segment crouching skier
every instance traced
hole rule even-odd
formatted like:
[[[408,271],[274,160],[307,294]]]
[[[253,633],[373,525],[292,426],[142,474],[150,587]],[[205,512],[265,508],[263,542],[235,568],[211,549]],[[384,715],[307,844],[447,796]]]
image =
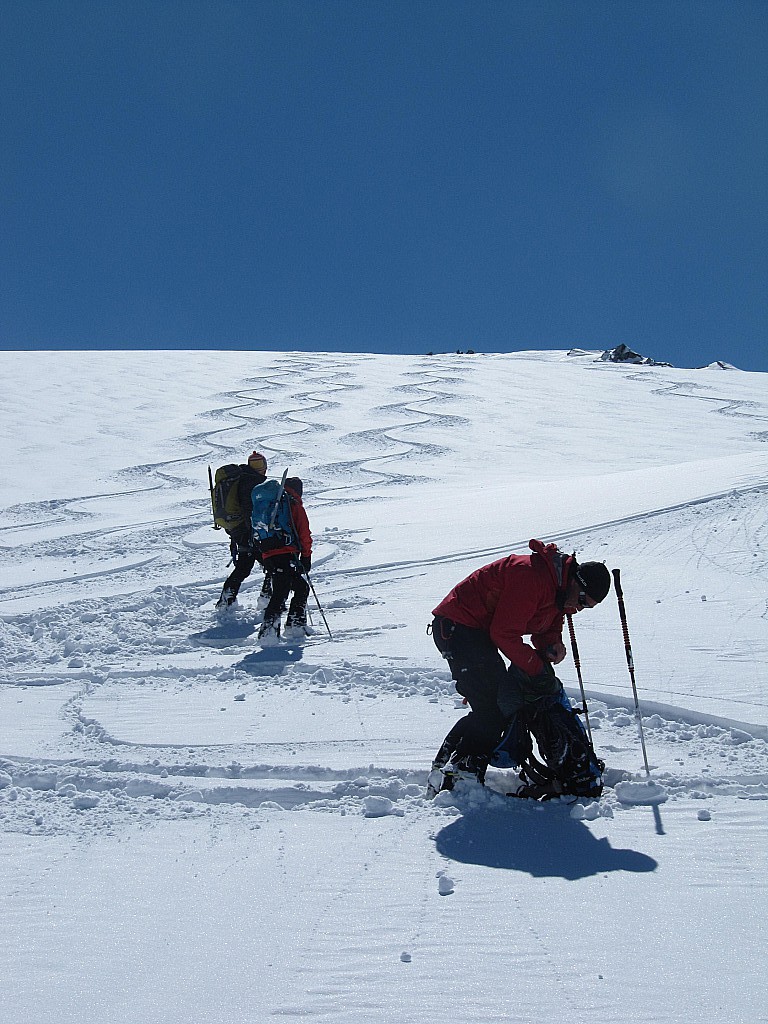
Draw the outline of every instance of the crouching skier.
[[[302,503],[303,483],[299,477],[285,478],[284,486],[265,515],[259,497],[259,488],[255,488],[252,496],[254,533],[259,538],[265,571],[271,582],[271,596],[264,610],[264,617],[258,636],[265,646],[278,641],[281,635],[281,617],[291,596],[284,634],[286,638],[301,639],[312,632],[307,623],[307,601],[311,590],[305,575],[311,570],[312,537],[307,515]]]
[[[435,644],[448,663],[458,691],[469,704],[471,711],[451,729],[434,759],[428,785],[428,794],[453,787],[456,778],[473,778],[482,783],[488,765],[535,769],[530,735],[536,737],[540,755],[554,764],[540,765],[541,777],[537,782],[528,774],[523,780],[528,787],[552,785],[551,770],[563,777],[574,765],[575,741],[565,742],[562,727],[567,723],[574,737],[581,727],[552,668],[567,656],[562,636],[565,615],[597,606],[610,590],[610,573],[603,563],[576,561],[553,545],[531,540],[531,555],[511,555],[482,567],[460,582],[434,610],[431,631]],[[525,795],[540,795],[531,788]],[[530,645],[522,637],[531,636]],[[586,770],[580,761],[578,771]]]

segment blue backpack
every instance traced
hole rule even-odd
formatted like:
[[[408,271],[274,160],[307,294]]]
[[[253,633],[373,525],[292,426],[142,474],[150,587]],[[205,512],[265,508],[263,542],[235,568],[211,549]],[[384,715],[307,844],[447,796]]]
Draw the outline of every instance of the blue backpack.
[[[278,548],[292,546],[298,549],[299,545],[290,509],[290,497],[285,491],[283,482],[271,479],[254,487],[251,494],[252,506],[252,514],[251,519],[254,539],[260,546],[262,553],[267,553]]]

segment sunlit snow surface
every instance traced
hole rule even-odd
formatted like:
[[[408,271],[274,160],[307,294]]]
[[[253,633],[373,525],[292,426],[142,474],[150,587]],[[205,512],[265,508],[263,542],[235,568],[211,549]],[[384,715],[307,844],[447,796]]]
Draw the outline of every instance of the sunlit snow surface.
[[[768,377],[712,366],[698,370],[613,365],[581,352],[422,357],[254,353],[0,353],[0,418],[5,470],[0,481],[0,851],[4,922],[0,947],[0,1020],[31,1022],[260,1022],[295,1017],[354,1023],[432,1024],[436,1021],[747,1022],[763,1020],[768,801]],[[515,776],[490,770],[485,790],[465,784],[429,803],[422,793],[433,752],[463,708],[425,628],[432,609],[453,584],[482,563],[526,547],[534,535],[621,569],[650,773],[646,773],[615,597],[574,620],[595,746],[608,768],[601,800],[540,805],[508,798]],[[316,543],[312,578],[334,639],[314,608],[314,634],[302,645],[258,646],[257,572],[226,615],[214,611],[229,556],[225,534],[211,530],[206,467],[240,460],[256,446],[268,456],[271,472],[300,475]],[[571,655],[559,671],[569,694],[580,699]]]

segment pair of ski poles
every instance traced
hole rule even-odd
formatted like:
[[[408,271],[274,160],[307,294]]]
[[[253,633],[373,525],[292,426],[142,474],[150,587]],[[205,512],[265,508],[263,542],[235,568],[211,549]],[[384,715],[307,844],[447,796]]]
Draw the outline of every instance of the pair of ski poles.
[[[650,779],[650,771],[645,742],[635,677],[634,665],[629,634],[624,598],[620,578],[620,569],[613,569],[612,572],[619,610],[625,647],[625,651],[631,682],[634,700],[635,716],[638,728],[646,774]],[[567,618],[573,657],[581,694],[585,718],[585,723],[590,743],[592,743],[592,736],[577,644],[572,616],[568,614]]]

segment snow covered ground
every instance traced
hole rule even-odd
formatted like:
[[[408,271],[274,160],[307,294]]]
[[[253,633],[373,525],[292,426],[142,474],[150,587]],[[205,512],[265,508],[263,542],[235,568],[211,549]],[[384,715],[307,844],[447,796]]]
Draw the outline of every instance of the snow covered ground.
[[[620,366],[582,351],[421,357],[333,354],[161,352],[0,353],[0,424],[5,470],[0,481],[0,1022],[235,1024],[296,1017],[348,1024],[463,1022],[756,1022],[768,1020],[765,996],[768,822],[768,377],[729,369]],[[575,621],[597,752],[607,761],[606,790],[598,802],[533,804],[507,799],[508,775],[490,771],[487,788],[426,801],[423,786],[432,754],[462,709],[425,627],[438,600],[472,569],[509,551],[525,552],[533,536],[621,569],[652,777],[667,800],[655,805],[647,788],[615,596]],[[254,446],[267,454],[272,472],[301,475],[315,540],[313,580],[334,638],[314,610],[315,635],[304,645],[261,651],[256,641],[258,573],[244,585],[236,609],[221,617],[213,610],[229,560],[225,535],[211,529],[206,466],[241,460]],[[579,688],[570,655],[559,674],[574,698]]]

